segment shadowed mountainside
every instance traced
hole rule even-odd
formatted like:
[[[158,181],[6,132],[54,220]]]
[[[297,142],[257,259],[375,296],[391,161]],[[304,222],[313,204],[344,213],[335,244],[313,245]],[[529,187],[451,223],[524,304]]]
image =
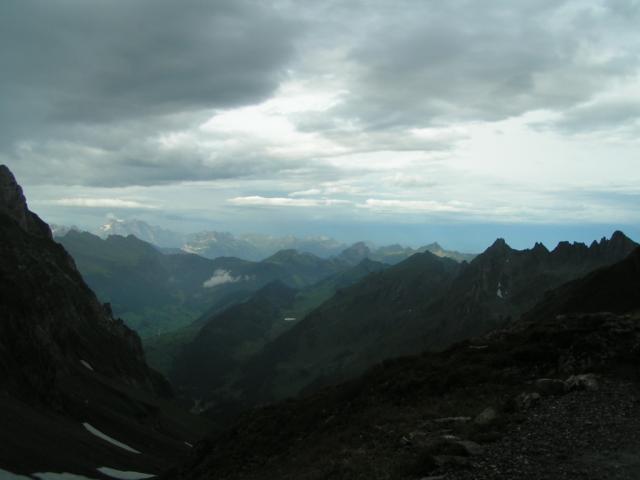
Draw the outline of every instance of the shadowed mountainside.
[[[453,346],[445,351],[384,361],[356,379],[333,387],[327,387],[314,394],[245,413],[232,428],[203,442],[191,461],[166,476],[185,480],[278,478],[283,479],[414,479],[428,477],[451,479],[545,478],[588,479],[606,478],[623,479],[637,478],[640,443],[638,415],[640,411],[640,385],[637,373],[640,339],[640,248],[623,260],[555,289],[511,327]]]
[[[205,313],[209,316],[248,297],[252,293],[272,281],[279,280],[294,288],[305,287],[349,267],[346,263],[325,259],[292,250],[282,251],[261,262],[254,262],[231,257],[222,257],[212,260],[188,253],[164,254],[152,245],[131,235],[126,237],[114,235],[104,239],[89,233],[71,230],[66,235],[56,238],[71,254],[84,278],[102,301],[110,303],[115,314],[124,318],[128,325],[144,337],[175,331],[192,323]]]
[[[328,299],[339,290],[355,283],[370,273],[385,270],[385,265],[365,259],[358,264],[299,291],[294,290],[278,281],[270,283],[254,294],[245,302],[233,306],[206,319],[193,341],[184,344],[177,356],[171,375],[173,383],[184,396],[208,400],[214,394],[229,401],[234,399],[233,386],[244,364],[268,343],[290,328],[308,312]]]
[[[385,271],[369,275],[353,286],[342,290],[268,345],[248,363],[238,385],[250,403],[280,399],[303,390],[351,378],[382,359],[404,354],[416,353],[425,349],[437,350],[470,336],[483,334],[516,318],[542,299],[546,291],[598,268],[623,258],[637,246],[621,232],[615,232],[609,240],[603,239],[590,245],[561,243],[551,252],[539,243],[532,249],[519,251],[510,248],[503,240],[499,240],[471,262],[459,264],[447,258],[438,257],[428,252],[417,254]]]

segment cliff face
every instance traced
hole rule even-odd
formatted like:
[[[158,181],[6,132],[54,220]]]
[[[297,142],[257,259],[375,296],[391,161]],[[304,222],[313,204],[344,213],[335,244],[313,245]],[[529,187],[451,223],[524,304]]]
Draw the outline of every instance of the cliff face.
[[[25,231],[33,235],[52,239],[50,228],[35,214],[29,210],[21,187],[17,183],[11,171],[4,165],[0,165],[0,214],[5,215],[11,218]]]
[[[48,226],[28,209],[22,190],[8,169],[2,165],[0,172],[0,301],[2,312],[0,327],[0,385],[27,400],[56,395],[56,380],[60,374],[69,373],[87,363],[96,371],[108,377],[151,392],[167,394],[169,390],[160,377],[146,366],[139,338],[118,319],[113,318],[108,307],[101,305],[82,279],[71,258],[62,247],[53,241]],[[14,375],[20,370],[23,375]]]
[[[23,474],[52,471],[72,472],[92,478],[103,478],[96,470],[102,466],[157,474],[190,451],[186,443],[194,443],[200,434],[196,421],[170,403],[171,390],[165,379],[146,365],[139,336],[114,317],[108,305],[102,305],[83,280],[74,263],[63,247],[52,240],[49,227],[28,209],[22,190],[7,167],[0,167],[0,469]],[[91,428],[132,447],[128,451],[91,433]]]

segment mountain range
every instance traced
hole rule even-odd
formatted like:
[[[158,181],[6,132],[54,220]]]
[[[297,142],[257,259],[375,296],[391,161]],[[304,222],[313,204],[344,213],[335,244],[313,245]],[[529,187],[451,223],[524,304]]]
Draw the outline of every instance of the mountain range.
[[[144,337],[175,330],[187,325],[206,312],[214,312],[241,299],[273,280],[280,280],[293,287],[303,287],[314,283],[347,267],[345,263],[338,260],[325,259],[292,250],[282,251],[260,262],[254,262],[232,257],[220,257],[214,260],[187,253],[163,254],[158,248],[131,235],[127,236],[112,235],[104,239],[90,233],[71,230],[66,235],[56,238],[71,254],[84,278],[102,301],[110,303],[113,311]]]
[[[0,478],[80,479],[145,478],[156,475],[164,479],[400,479],[595,478],[633,479],[640,472],[640,383],[637,372],[640,338],[640,247],[621,232],[588,244],[562,242],[551,251],[540,243],[527,250],[514,250],[501,238],[474,259],[449,258],[437,244],[411,254],[402,247],[389,247],[385,254],[399,261],[375,261],[376,250],[360,242],[328,258],[290,249],[280,250],[258,262],[229,257],[210,259],[187,253],[168,253],[131,235],[101,237],[71,229],[55,243],[49,226],[29,209],[20,186],[5,165],[0,170]],[[152,325],[165,325],[164,343],[146,344],[164,363],[173,385],[147,365],[140,336],[117,316],[123,310],[148,317]],[[184,410],[185,400],[196,401],[197,416]],[[177,320],[183,308],[191,316]]]
[[[598,268],[625,258],[638,245],[619,232],[615,232],[610,239],[603,239],[590,245],[561,243],[551,252],[539,243],[529,250],[513,250],[501,238],[470,263],[461,263],[426,252],[416,254],[397,265],[368,274],[350,286],[336,290],[336,294],[318,306],[280,335],[273,336],[247,359],[232,385],[225,384],[225,390],[234,392],[239,401],[247,405],[269,402],[352,378],[385,358],[445,348],[455,342],[508,324],[544,298],[545,292]],[[195,345],[187,345],[184,350],[187,354],[177,360],[186,374],[174,376],[174,382],[180,386],[194,379],[201,394],[207,382],[212,387],[218,387],[222,376],[198,373],[216,368],[216,359],[203,352],[214,350],[227,325],[234,324],[227,318],[241,315],[229,310],[210,320],[209,329],[216,331],[216,335],[199,335]],[[254,305],[254,317],[259,316]]]
[[[474,255],[444,249],[436,242],[417,248],[405,247],[398,244],[378,247],[359,242],[350,246],[329,237],[321,236],[299,238],[291,235],[281,237],[257,234],[249,234],[235,235],[229,232],[207,231],[188,234],[183,234],[150,224],[138,219],[124,219],[112,218],[92,233],[106,240],[111,235],[127,236],[132,235],[169,253],[187,252],[213,259],[220,257],[234,257],[247,260],[258,261],[273,255],[281,250],[296,250],[303,253],[310,253],[323,258],[339,256],[356,263],[365,257],[386,263],[393,264],[403,260],[415,253],[429,251],[439,256],[446,256],[459,261],[470,261]],[[54,237],[63,237],[71,230],[80,231],[76,226],[51,225]]]

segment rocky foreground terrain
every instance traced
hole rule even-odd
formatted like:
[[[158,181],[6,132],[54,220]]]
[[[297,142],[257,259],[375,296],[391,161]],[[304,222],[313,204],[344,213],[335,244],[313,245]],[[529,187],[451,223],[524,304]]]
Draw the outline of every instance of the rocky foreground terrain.
[[[640,446],[640,385],[638,375],[640,350],[640,248],[623,261],[556,289],[512,326],[471,341],[462,342],[443,352],[384,361],[359,379],[308,396],[245,413],[235,427],[200,444],[190,462],[168,473],[165,478],[198,479],[472,479],[522,478],[527,479],[638,479]]]

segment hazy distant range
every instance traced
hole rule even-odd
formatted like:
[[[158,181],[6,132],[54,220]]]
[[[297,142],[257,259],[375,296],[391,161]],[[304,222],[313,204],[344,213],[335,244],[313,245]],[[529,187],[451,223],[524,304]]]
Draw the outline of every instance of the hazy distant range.
[[[183,234],[135,219],[121,219],[113,218],[93,232],[104,239],[111,235],[134,236],[155,246],[168,253],[177,253],[181,251],[198,254],[207,258],[232,257],[255,261],[261,260],[281,250],[292,249],[313,254],[325,258],[332,257],[341,254],[349,245],[327,236],[296,237],[292,235],[278,236],[259,234],[241,234],[237,235],[227,232],[211,231]],[[397,258],[398,261],[416,253],[428,250],[437,255],[451,257],[459,261],[471,259],[476,255],[446,250],[435,242],[418,248],[396,245],[377,247],[372,244],[360,242],[356,246],[367,251],[363,256],[376,256],[376,252],[388,259]],[[70,230],[81,230],[76,226],[50,225],[55,238],[63,236]]]

